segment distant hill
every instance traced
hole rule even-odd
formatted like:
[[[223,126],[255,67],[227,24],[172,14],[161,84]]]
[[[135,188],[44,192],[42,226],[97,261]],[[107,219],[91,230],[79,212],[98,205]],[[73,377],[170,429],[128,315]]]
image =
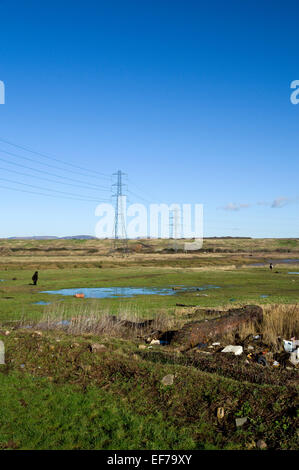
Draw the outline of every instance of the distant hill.
[[[76,235],[74,236],[67,236],[63,237],[51,236],[40,236],[20,237],[10,237],[7,239],[14,240],[46,240],[65,239],[84,239],[88,240],[91,239],[95,239],[95,237],[87,235]]]

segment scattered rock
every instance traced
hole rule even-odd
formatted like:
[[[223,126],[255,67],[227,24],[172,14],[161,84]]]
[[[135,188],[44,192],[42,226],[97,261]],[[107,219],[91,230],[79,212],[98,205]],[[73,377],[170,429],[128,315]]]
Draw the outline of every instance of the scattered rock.
[[[257,448],[262,450],[267,448],[267,445],[265,441],[263,440],[258,440],[256,444]]]
[[[89,346],[91,352],[94,353],[98,353],[105,352],[107,349],[105,345],[97,343],[95,343]]]
[[[250,345],[246,348],[249,350],[254,350],[254,347]]]
[[[5,334],[7,337],[10,333],[10,331],[8,329],[6,332],[5,330]]]
[[[247,417],[243,417],[241,418],[237,418],[235,419],[236,425],[237,427],[241,427],[242,426],[246,423],[248,418]]]
[[[146,349],[147,346],[143,344],[140,344],[138,347],[138,348],[143,350]]]
[[[242,346],[234,345],[229,345],[225,347],[221,352],[226,353],[228,353],[233,352],[235,356],[240,355],[243,353],[243,348]]]
[[[162,380],[161,381],[162,384],[167,386],[168,385],[173,385],[174,380],[174,376],[173,374],[169,374],[165,376],[164,376]]]
[[[219,407],[218,409],[217,407],[217,418],[219,419],[223,419],[225,414],[224,408],[223,407]]]

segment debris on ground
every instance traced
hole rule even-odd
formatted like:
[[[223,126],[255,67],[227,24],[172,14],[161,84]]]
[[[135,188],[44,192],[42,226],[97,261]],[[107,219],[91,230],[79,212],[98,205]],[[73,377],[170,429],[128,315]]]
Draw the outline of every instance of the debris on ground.
[[[299,364],[299,349],[298,347],[295,351],[291,352],[290,357],[289,359],[292,364],[296,366],[297,365]]]
[[[243,346],[229,345],[225,347],[221,352],[226,353],[234,353],[234,355],[241,355],[243,352]]]
[[[214,312],[219,313],[220,317],[203,322],[194,322],[188,323],[180,330],[172,332],[171,341],[181,345],[186,350],[194,347],[201,342],[205,342],[210,338],[217,339],[217,337],[222,336],[226,333],[236,330],[239,326],[248,322],[258,322],[262,321],[263,311],[260,306],[248,305],[243,307],[229,310],[225,312]]]
[[[259,355],[257,358],[257,363],[265,367],[266,365],[267,367],[267,362],[266,358],[262,355]]]
[[[153,339],[152,341],[151,339],[150,345],[160,345],[160,340]]]

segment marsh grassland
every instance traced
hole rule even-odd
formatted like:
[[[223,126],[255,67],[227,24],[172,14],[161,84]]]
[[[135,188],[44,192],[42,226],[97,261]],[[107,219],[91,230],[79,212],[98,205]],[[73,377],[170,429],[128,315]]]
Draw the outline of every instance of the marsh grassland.
[[[121,253],[109,254],[110,240],[0,240],[0,338],[5,344],[5,365],[0,365],[0,449],[257,449],[262,439],[269,449],[298,449],[298,366],[291,364],[283,346],[283,339],[299,338],[299,274],[299,259],[299,239],[206,239],[202,251],[190,254],[173,253],[167,240],[136,240],[129,243],[130,253],[123,257]],[[208,338],[204,346],[183,352],[174,344],[149,344],[158,332],[178,331],[190,322],[205,322],[219,318],[230,309],[237,309],[246,305],[257,305],[263,308],[263,319],[261,323],[249,322],[218,338]],[[153,294],[91,298],[41,292],[73,289],[152,288]],[[220,353],[226,344],[243,345],[243,354],[239,356]],[[253,360],[254,354],[264,354],[268,365],[264,366]],[[38,286],[32,286],[31,277],[36,269],[39,273]],[[167,375],[173,376],[173,385],[164,385],[162,379]],[[171,289],[171,295],[155,294],[155,290]],[[241,417],[248,418],[242,426],[236,426],[236,420]],[[217,417],[218,408],[224,408],[224,418]],[[274,270],[269,271],[268,260],[274,260]]]

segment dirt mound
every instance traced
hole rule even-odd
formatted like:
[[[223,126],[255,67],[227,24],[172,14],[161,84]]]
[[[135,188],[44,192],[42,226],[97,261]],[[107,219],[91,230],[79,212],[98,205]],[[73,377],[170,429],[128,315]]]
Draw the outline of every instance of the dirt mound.
[[[200,342],[204,343],[211,339],[216,339],[222,336],[227,332],[236,330],[240,325],[250,321],[251,322],[261,322],[263,317],[263,309],[259,306],[253,305],[249,305],[243,307],[229,310],[225,312],[219,310],[216,314],[222,315],[218,318],[207,321],[193,322],[187,323],[181,330],[164,333],[160,339],[164,339],[176,344],[181,345],[181,349],[186,350],[193,348]],[[167,340],[164,336],[168,336]],[[213,311],[214,315],[217,312]]]

